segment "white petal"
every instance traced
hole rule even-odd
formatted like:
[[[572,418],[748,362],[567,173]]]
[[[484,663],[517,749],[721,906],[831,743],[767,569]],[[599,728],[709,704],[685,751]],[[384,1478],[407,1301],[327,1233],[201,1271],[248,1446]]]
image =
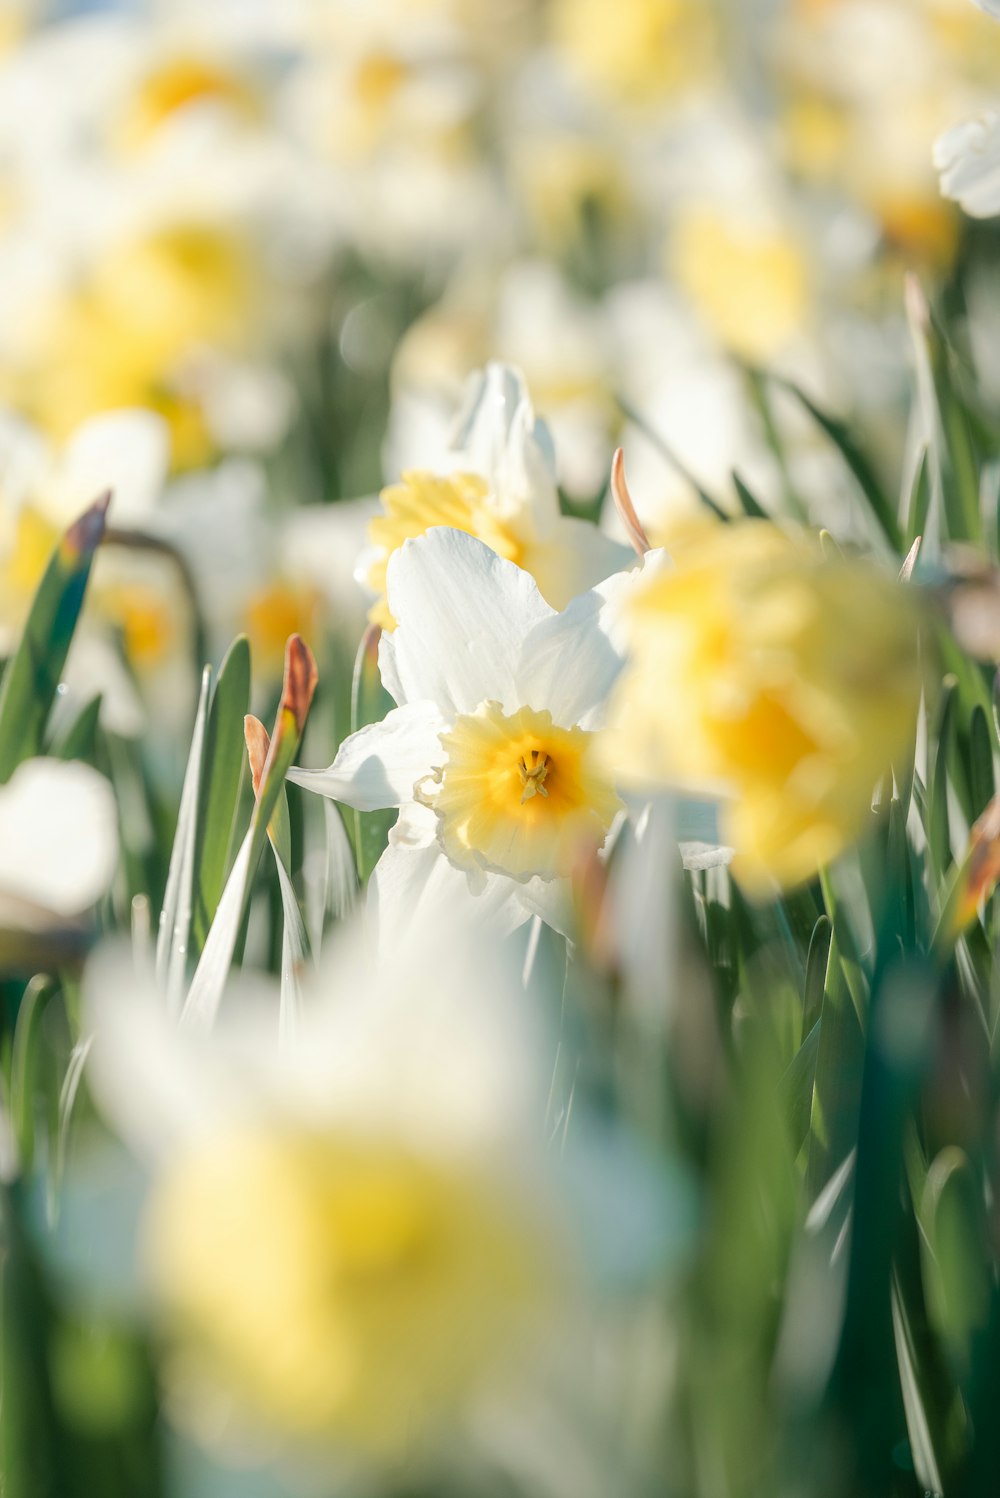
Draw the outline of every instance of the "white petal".
[[[525,567],[534,577],[544,598],[554,608],[563,609],[575,598],[610,576],[634,565],[637,559],[632,549],[610,538],[591,522],[576,517],[561,517],[550,539],[527,548],[523,559]]]
[[[484,700],[497,700],[508,713],[525,703],[517,688],[516,673],[522,642],[533,627],[554,613],[543,600],[533,579],[474,537],[447,528],[434,528],[415,540],[407,540],[389,561],[387,593],[390,610],[398,622],[396,631],[382,636],[378,658],[384,686],[400,705],[423,699],[435,702],[446,718],[476,709]]]
[[[302,787],[363,811],[399,806],[412,801],[415,784],[444,760],[439,735],[447,725],[432,702],[418,701],[391,710],[382,722],[365,726],[343,742],[332,764],[325,770],[291,769],[287,778]]]
[[[538,710],[547,709],[559,726],[593,728],[600,722],[606,700],[624,662],[605,630],[605,592],[599,587],[574,599],[562,612],[539,622],[523,642],[517,675],[524,703]]]
[[[170,440],[165,421],[147,410],[120,410],[86,421],[76,430],[65,452],[65,456],[53,488],[52,502],[57,513],[67,523],[107,488],[113,491],[112,518],[115,525],[130,526],[143,524],[155,508],[168,475]]]
[[[501,876],[486,875],[479,883],[480,893],[473,894],[467,874],[450,863],[436,840],[416,847],[409,841],[391,839],[373,873],[369,886],[369,912],[376,924],[378,944],[382,951],[392,950],[408,931],[418,932],[422,927],[447,919],[463,921],[472,928],[478,921],[500,936],[508,934],[528,919],[531,912],[516,898],[523,887]]]
[[[573,937],[575,922],[570,881],[565,879],[544,880],[536,877],[517,887],[517,897],[524,910],[525,918],[536,915],[547,925],[564,936]]]
[[[81,763],[36,758],[20,766],[6,786],[0,788],[0,888],[66,917],[77,916],[94,904],[108,889],[117,864],[118,838],[117,808],[109,782],[93,768]]]
[[[1000,213],[1000,116],[990,110],[978,118],[957,125],[936,141],[934,149],[934,163],[940,175],[940,184],[943,195],[958,202],[971,217],[984,218]]]
[[[471,383],[466,402],[456,424],[453,447],[458,465],[489,478],[494,505],[502,516],[511,518],[527,507],[532,512],[536,533],[546,537],[559,520],[554,455],[548,429],[535,416],[522,373],[513,367],[492,362]]]

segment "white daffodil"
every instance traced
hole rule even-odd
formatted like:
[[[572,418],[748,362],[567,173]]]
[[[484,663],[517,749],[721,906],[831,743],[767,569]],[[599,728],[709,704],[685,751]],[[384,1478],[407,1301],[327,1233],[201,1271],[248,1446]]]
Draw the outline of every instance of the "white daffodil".
[[[118,858],[118,820],[115,800],[108,780],[86,764],[44,759],[27,760],[0,790],[0,927],[38,929],[58,920],[73,920],[88,911],[108,890]]]
[[[543,598],[555,608],[563,608],[573,598],[630,563],[630,554],[587,521],[561,515],[552,445],[546,425],[536,418],[522,374],[510,366],[493,363],[471,381],[468,397],[456,424],[444,472],[405,471],[400,482],[382,491],[383,513],[374,519],[368,531],[372,549],[362,556],[358,579],[378,595],[371,617],[388,628],[394,620],[384,597],[387,563],[402,543],[434,526],[448,526],[477,536],[499,554],[532,575]]]
[[[376,964],[357,932],[340,933],[317,976],[292,1044],[278,1046],[275,1007],[261,994],[237,993],[212,1031],[177,1025],[126,956],[106,949],[88,967],[84,991],[92,1042],[88,1075],[103,1113],[150,1170],[151,1186],[137,1248],[166,1352],[165,1375],[174,1416],[212,1444],[253,1433],[257,1453],[312,1446],[366,1467],[432,1450],[485,1400],[521,1401],[550,1371],[585,1320],[589,1289],[603,1275],[633,1282],[687,1235],[690,1206],[620,1133],[591,1124],[581,1095],[565,1150],[545,1151],[545,1115],[554,1046],[537,1003],[507,970],[504,951],[473,951],[460,927],[435,921]],[[609,1202],[629,1221],[627,1240],[606,1234],[588,1202]]]
[[[948,131],[934,143],[934,163],[939,173],[941,190],[944,196],[958,202],[967,214],[976,218],[988,218],[1000,213],[1000,115],[990,109],[976,118],[964,121]]]
[[[600,624],[604,599],[629,573],[578,597],[559,614],[546,603],[532,577],[465,532],[437,527],[394,553],[388,568],[389,600],[398,628],[381,638],[379,660],[383,683],[398,705],[382,722],[365,727],[345,741],[327,771],[292,770],[290,777],[302,786],[363,810],[398,806],[401,813],[372,879],[381,927],[394,934],[438,897],[454,901],[471,894],[511,929],[535,913],[564,930],[568,914],[567,877],[580,854],[603,845],[621,806],[611,781],[595,766],[594,743],[608,694],[622,661]]]

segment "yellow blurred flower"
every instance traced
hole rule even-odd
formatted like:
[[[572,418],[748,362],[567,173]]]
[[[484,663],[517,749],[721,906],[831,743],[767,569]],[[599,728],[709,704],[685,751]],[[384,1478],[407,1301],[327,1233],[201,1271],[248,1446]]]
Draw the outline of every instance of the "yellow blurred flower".
[[[196,395],[184,388],[184,362],[211,347],[241,348],[254,321],[255,279],[248,247],[235,233],[209,224],[180,224],[115,247],[96,265],[90,277],[46,306],[37,318],[29,368],[8,371],[8,394],[13,404],[37,422],[55,441],[64,441],[81,422],[97,413],[128,407],[146,407],[163,416],[172,431],[174,463],[180,467],[199,465],[211,456],[211,443]]]
[[[180,1156],[155,1190],[145,1228],[151,1277],[170,1322],[176,1374],[189,1393],[224,1386],[242,1406],[288,1436],[333,1438],[376,1456],[391,1456],[428,1423],[447,1416],[498,1363],[516,1335],[519,1313],[529,1310],[549,1276],[544,1253],[496,1186],[465,1165],[413,1155],[401,1144],[338,1131],[321,1133],[259,1123],[212,1136],[196,1151]]]
[[[810,307],[810,277],[805,255],[793,236],[782,226],[757,223],[710,208],[694,205],[679,215],[673,231],[669,254],[671,271],[679,287],[690,297],[703,319],[723,344],[745,358],[765,362],[779,353],[784,345],[807,325]]]
[[[626,102],[652,103],[704,81],[713,71],[718,40],[718,20],[708,0],[622,0],[610,7],[605,0],[554,0],[551,23],[553,39],[585,81],[599,91]]]
[[[645,788],[666,785],[722,797],[723,834],[737,851],[734,873],[755,894],[808,879],[855,839],[863,829],[875,784],[912,741],[921,684],[918,650],[919,611],[913,594],[861,559],[829,558],[811,538],[790,536],[766,522],[748,521],[716,526],[676,552],[676,567],[656,573],[631,595],[624,614],[632,661],[613,697],[605,746],[621,785]]]

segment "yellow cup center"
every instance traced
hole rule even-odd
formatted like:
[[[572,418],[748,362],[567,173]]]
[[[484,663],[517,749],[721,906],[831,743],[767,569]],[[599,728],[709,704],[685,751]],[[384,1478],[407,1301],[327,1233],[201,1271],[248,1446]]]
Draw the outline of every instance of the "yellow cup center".
[[[431,776],[431,793],[419,788],[419,794],[437,812],[440,839],[449,857],[459,866],[503,873],[523,881],[537,875],[546,879],[568,874],[583,851],[603,844],[620,804],[611,784],[596,765],[593,750],[594,735],[578,727],[564,728],[554,723],[550,712],[525,707],[508,716],[496,701],[486,701],[473,713],[459,716],[451,730],[440,735],[446,763]]]

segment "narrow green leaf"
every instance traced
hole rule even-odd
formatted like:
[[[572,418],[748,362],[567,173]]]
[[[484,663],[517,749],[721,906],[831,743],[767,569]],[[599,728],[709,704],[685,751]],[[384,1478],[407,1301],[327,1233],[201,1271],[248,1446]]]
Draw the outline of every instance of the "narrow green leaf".
[[[820,1041],[821,1021],[817,1019],[781,1079],[779,1091],[790,1129],[793,1153],[797,1155],[809,1132],[817,1059]]]
[[[929,849],[936,876],[940,880],[951,865],[953,857],[948,802],[948,766],[951,753],[956,706],[957,683],[953,677],[947,677],[943,684],[936,720],[936,730],[932,735],[931,741],[934,746],[934,758],[930,775],[927,832]]]
[[[925,445],[921,451],[911,485],[908,503],[906,507],[907,519],[905,541],[908,549],[920,537],[926,534],[932,491],[928,450]]]
[[[925,1232],[925,1270],[930,1314],[959,1368],[968,1370],[972,1337],[984,1327],[989,1314],[991,1276],[987,1227],[981,1191],[966,1153],[955,1146],[948,1146],[935,1157],[928,1172],[925,1194],[921,1206],[921,1219]]]
[[[156,975],[169,1007],[174,1013],[179,1008],[188,970],[192,918],[198,807],[211,676],[211,669],[206,666],[203,672],[200,695],[183,785],[163,904],[161,909],[156,954]]]
[[[394,704],[382,684],[378,664],[378,646],[382,631],[377,625],[369,625],[364,634],[357,654],[352,684],[351,711],[351,731],[355,732],[370,723],[381,721]],[[355,858],[359,877],[364,885],[385,848],[389,831],[396,817],[395,811],[377,811],[364,813],[354,810],[353,817]]]
[[[806,1180],[809,1199],[814,1200],[843,1164],[856,1143],[864,1046],[864,1037],[845,978],[836,938],[829,943],[810,1118]]]
[[[27,1174],[31,1169],[34,1157],[35,1111],[37,1104],[38,1053],[41,1042],[41,1022],[47,1005],[59,988],[48,976],[38,975],[29,982],[21,999],[14,1032],[11,1081],[11,1114],[22,1170]]]
[[[283,692],[261,776],[250,824],[221,897],[181,1014],[182,1022],[209,1026],[213,1023],[222,995],[247,907],[253,878],[287,771],[295,759],[316,685],[316,668],[311,653],[299,636],[291,636],[286,651]]]
[[[95,753],[102,701],[99,693],[87,701],[74,719],[46,750],[52,755],[66,761],[81,759],[92,763]]]
[[[104,533],[109,494],[102,496],[70,527],[52,555],[34,598],[20,642],[0,683],[0,783],[5,783],[22,761],[40,752],[48,719],[84,599],[94,554]]]
[[[969,727],[969,777],[972,819],[979,816],[992,799],[996,791],[991,724],[981,703],[975,703],[972,710]]]
[[[745,515],[750,518],[769,519],[767,512],[756,499],[743,480],[738,472],[734,470],[732,474],[732,481],[741,507]]]
[[[202,773],[199,791],[193,904],[192,949],[200,953],[218,904],[225,878],[244,765],[243,721],[249,705],[251,668],[249,643],[244,635],[235,639],[224,659],[213,690],[206,729]]]
[[[823,913],[816,921],[810,939],[807,958],[803,995],[803,1016],[802,1027],[803,1035],[808,1036],[818,1024],[822,1011],[827,969],[833,930],[829,917]]]
[[[903,539],[898,519],[882,488],[871,462],[858,446],[845,423],[832,416],[815,403],[796,383],[785,378],[772,377],[777,385],[792,394],[836,447],[867,501],[871,512],[889,543],[898,552],[903,552]]]

